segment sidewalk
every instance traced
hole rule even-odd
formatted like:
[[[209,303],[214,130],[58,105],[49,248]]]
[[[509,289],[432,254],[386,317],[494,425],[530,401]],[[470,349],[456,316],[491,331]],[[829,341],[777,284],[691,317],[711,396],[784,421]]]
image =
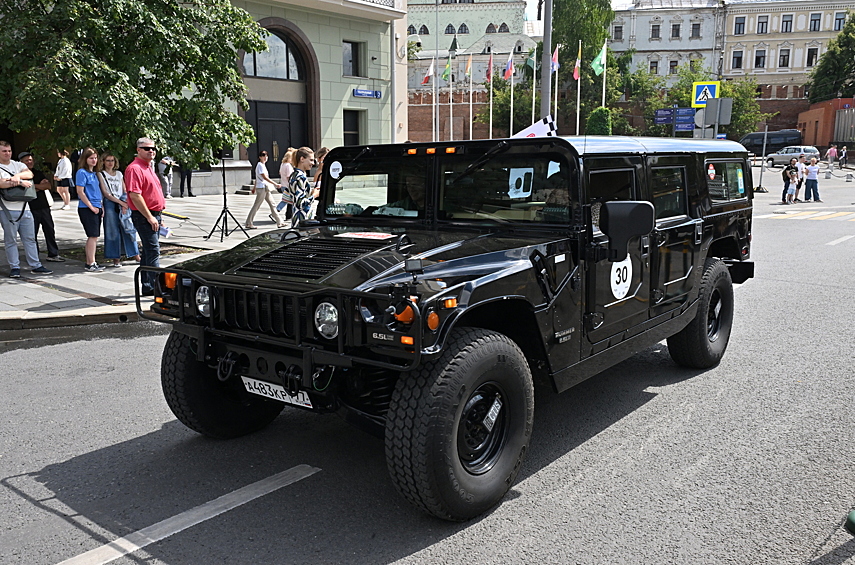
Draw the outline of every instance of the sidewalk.
[[[54,271],[52,275],[35,275],[30,272],[21,245],[21,279],[10,279],[5,250],[0,239],[0,330],[52,327],[97,323],[134,321],[138,319],[134,300],[134,275],[136,263],[128,260],[119,268],[108,268],[100,273],[84,273],[82,261],[68,259],[65,263],[47,262],[43,237],[39,236],[41,259],[46,267]],[[209,241],[205,239],[222,211],[223,195],[205,195],[192,198],[174,198],[167,201],[167,211],[189,217],[184,221],[164,216],[164,223],[173,230],[173,235],[160,243],[196,248],[198,252],[161,257],[161,266],[167,266],[211,252],[229,249],[247,239],[239,229],[220,242],[220,231],[215,232]],[[86,239],[77,214],[75,200],[70,211],[59,210],[61,202],[54,204],[52,213],[56,226],[57,240],[61,253],[74,249],[82,250]],[[254,200],[254,195],[228,194],[229,209],[242,225]],[[268,216],[269,210],[265,205],[257,214],[254,222],[259,229],[246,232],[252,237],[276,227]],[[229,218],[229,229],[234,227],[233,221]],[[98,245],[103,245],[103,231]]]

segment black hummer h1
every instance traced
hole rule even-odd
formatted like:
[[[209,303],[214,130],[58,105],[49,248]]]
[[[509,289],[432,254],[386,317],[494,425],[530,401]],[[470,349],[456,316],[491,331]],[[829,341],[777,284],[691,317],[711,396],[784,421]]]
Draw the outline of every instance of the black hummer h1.
[[[231,438],[259,430],[276,418],[285,404],[321,412],[340,410],[385,432],[387,465],[396,488],[410,502],[439,517],[456,521],[474,517],[498,502],[513,483],[526,454],[533,423],[533,373],[561,392],[667,337],[670,355],[681,365],[704,369],[718,364],[727,346],[733,318],[733,284],[754,276],[750,261],[752,182],[746,151],[737,143],[721,141],[587,137],[519,139],[335,148],[326,158],[317,217],[296,229],[267,232],[226,251],[204,256],[158,272],[154,306],[144,315],[174,324],[162,359],[162,385],[169,407],[187,427],[216,438]]]

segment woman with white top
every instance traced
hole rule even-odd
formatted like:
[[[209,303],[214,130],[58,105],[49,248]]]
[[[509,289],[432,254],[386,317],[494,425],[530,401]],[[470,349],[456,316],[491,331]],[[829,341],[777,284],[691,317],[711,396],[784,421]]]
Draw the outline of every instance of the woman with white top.
[[[822,202],[819,196],[818,187],[818,176],[819,168],[816,158],[811,158],[810,163],[806,168],[805,189],[805,202],[811,202],[811,198],[815,202]]]
[[[281,185],[283,186],[281,200],[276,208],[278,213],[284,209],[286,210],[285,217],[286,220],[291,218],[293,214],[293,195],[290,191],[290,179],[294,169],[292,162],[295,148],[289,147],[283,156],[280,166],[279,172]]]
[[[101,158],[99,165],[99,179],[103,200],[104,216],[103,220],[105,241],[104,250],[105,257],[112,260],[111,267],[120,267],[122,250],[127,258],[133,257],[135,261],[140,262],[139,250],[136,239],[136,231],[129,233],[124,229],[121,219],[122,214],[127,215],[128,211],[127,196],[122,173],[119,169],[118,159],[112,153],[104,153]]]
[[[284,227],[285,225],[279,217],[274,204],[270,196],[269,186],[273,186],[278,189],[281,185],[272,181],[269,176],[266,166],[268,155],[266,151],[262,151],[259,155],[259,161],[255,168],[256,178],[256,184],[252,191],[256,196],[255,200],[245,223],[245,229],[257,229],[253,224],[254,218],[263,201],[267,203],[271,212],[269,216],[278,227]]]
[[[61,210],[70,210],[70,189],[72,185],[72,165],[68,156],[69,154],[67,150],[57,150],[58,161],[54,177],[57,184],[57,191],[64,202]]]

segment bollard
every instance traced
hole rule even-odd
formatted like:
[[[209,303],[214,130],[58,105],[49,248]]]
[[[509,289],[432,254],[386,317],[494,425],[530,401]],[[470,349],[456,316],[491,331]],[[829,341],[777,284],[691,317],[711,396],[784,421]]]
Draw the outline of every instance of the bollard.
[[[832,178],[832,174],[830,170],[829,172],[828,169],[825,173],[825,179],[830,179]]]
[[[846,176],[846,182],[852,182],[853,178],[853,177],[852,173],[847,173]]]

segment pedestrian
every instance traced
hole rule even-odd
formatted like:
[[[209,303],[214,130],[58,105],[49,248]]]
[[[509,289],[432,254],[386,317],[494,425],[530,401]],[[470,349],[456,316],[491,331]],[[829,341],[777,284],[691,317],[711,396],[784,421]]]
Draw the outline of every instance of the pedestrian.
[[[294,171],[293,162],[293,155],[296,149],[290,146],[283,156],[279,170],[282,196],[280,202],[277,206],[277,212],[281,212],[285,208],[285,219],[287,220],[291,218],[293,214],[293,195],[290,190],[290,178]]]
[[[20,269],[20,259],[18,247],[18,235],[23,245],[27,262],[32,272],[36,274],[51,274],[52,271],[44,267],[39,260],[32,213],[27,208],[28,202],[7,200],[4,189],[32,186],[31,180],[34,174],[22,162],[12,160],[12,149],[10,143],[6,141],[0,141],[0,224],[3,230],[6,255],[10,268],[10,278],[21,278]]]
[[[157,167],[158,175],[163,192],[164,199],[172,199],[173,169],[175,162],[170,156],[164,156],[159,162]]]
[[[790,171],[790,176],[787,195],[787,204],[795,204],[794,200],[796,191],[798,170],[794,166]],[[792,160],[795,161],[795,159]]]
[[[136,159],[126,168],[124,177],[132,221],[140,238],[141,246],[141,266],[159,267],[160,248],[159,243],[159,232],[161,225],[161,215],[165,207],[165,200],[160,182],[152,167],[152,163],[156,156],[156,146],[150,138],[142,137],[136,141]],[[145,271],[140,278],[141,292],[142,296],[151,296],[154,292],[155,273]]]
[[[832,144],[827,151],[825,155],[828,161],[828,169],[833,171],[834,167],[834,163],[836,160],[838,155],[837,146],[834,144]]]
[[[89,272],[100,272],[104,270],[103,266],[98,265],[95,259],[97,245],[97,241],[101,234],[101,226],[103,215],[103,200],[97,172],[98,154],[93,148],[87,147],[82,152],[78,164],[78,169],[75,176],[75,183],[79,200],[78,213],[80,220],[87,238],[85,246],[85,264],[84,271]]]
[[[840,168],[845,168],[848,163],[848,151],[846,146],[844,145],[840,151],[839,160]]]
[[[38,238],[40,227],[43,231],[48,255],[46,260],[53,262],[64,262],[65,258],[60,255],[55,236],[55,226],[51,211],[51,205],[47,197],[48,192],[51,187],[51,183],[40,170],[35,168],[35,162],[33,154],[29,152],[23,152],[18,155],[18,160],[28,167],[33,174],[32,182],[36,190],[36,199],[28,203],[34,220],[34,236],[38,246]]]
[[[315,153],[316,163],[316,170],[313,182],[314,187],[312,208],[309,217],[312,220],[315,216],[319,200],[322,177],[322,172],[325,156],[329,153],[329,149],[326,147],[322,147]]]
[[[130,214],[124,180],[117,157],[111,153],[107,152],[102,155],[99,165],[99,177],[104,207],[104,252],[105,258],[112,261],[107,267],[122,267],[121,258],[123,250],[125,256],[139,262],[140,258],[137,242],[137,234],[134,228],[130,234],[123,226],[122,217]]]
[[[785,166],[782,172],[783,181],[782,204],[790,204],[794,203],[793,201],[795,193],[795,187],[793,187],[793,197],[789,197],[789,189],[793,179],[797,177],[798,169],[797,164],[797,160],[795,157],[790,159],[789,164]]]
[[[811,158],[810,163],[806,168],[805,175],[805,202],[811,202],[811,198],[815,202],[822,202],[819,197],[818,186],[818,176],[819,168],[816,158]]]
[[[188,197],[196,197],[192,192],[191,184],[192,180],[192,167],[188,165],[177,164],[179,172],[180,181],[179,196],[184,198],[185,184],[186,182],[187,193]]]
[[[68,156],[69,152],[63,149],[57,150],[58,161],[54,176],[56,183],[58,192],[63,201],[63,205],[60,210],[70,210],[70,189],[73,185],[72,180],[72,165]]]
[[[256,178],[255,185],[252,191],[256,196],[245,223],[245,229],[256,229],[257,227],[253,223],[254,218],[262,203],[266,202],[270,210],[269,216],[277,227],[285,227],[270,196],[271,192],[276,192],[281,185],[273,182],[270,178],[266,165],[268,159],[268,155],[266,151],[259,152],[259,160],[255,169]]]
[[[294,197],[294,214],[292,218],[292,227],[297,226],[302,221],[309,218],[314,197],[314,190],[308,181],[306,174],[316,162],[314,158],[314,154],[312,149],[307,147],[301,147],[295,151],[293,162],[296,171],[291,175],[290,185],[290,189]]]
[[[806,156],[803,152],[799,157],[796,166],[798,170],[798,173],[796,189],[794,201],[796,203],[802,202],[799,198],[799,194],[804,182],[804,178],[806,173],[807,162],[806,164]]]

